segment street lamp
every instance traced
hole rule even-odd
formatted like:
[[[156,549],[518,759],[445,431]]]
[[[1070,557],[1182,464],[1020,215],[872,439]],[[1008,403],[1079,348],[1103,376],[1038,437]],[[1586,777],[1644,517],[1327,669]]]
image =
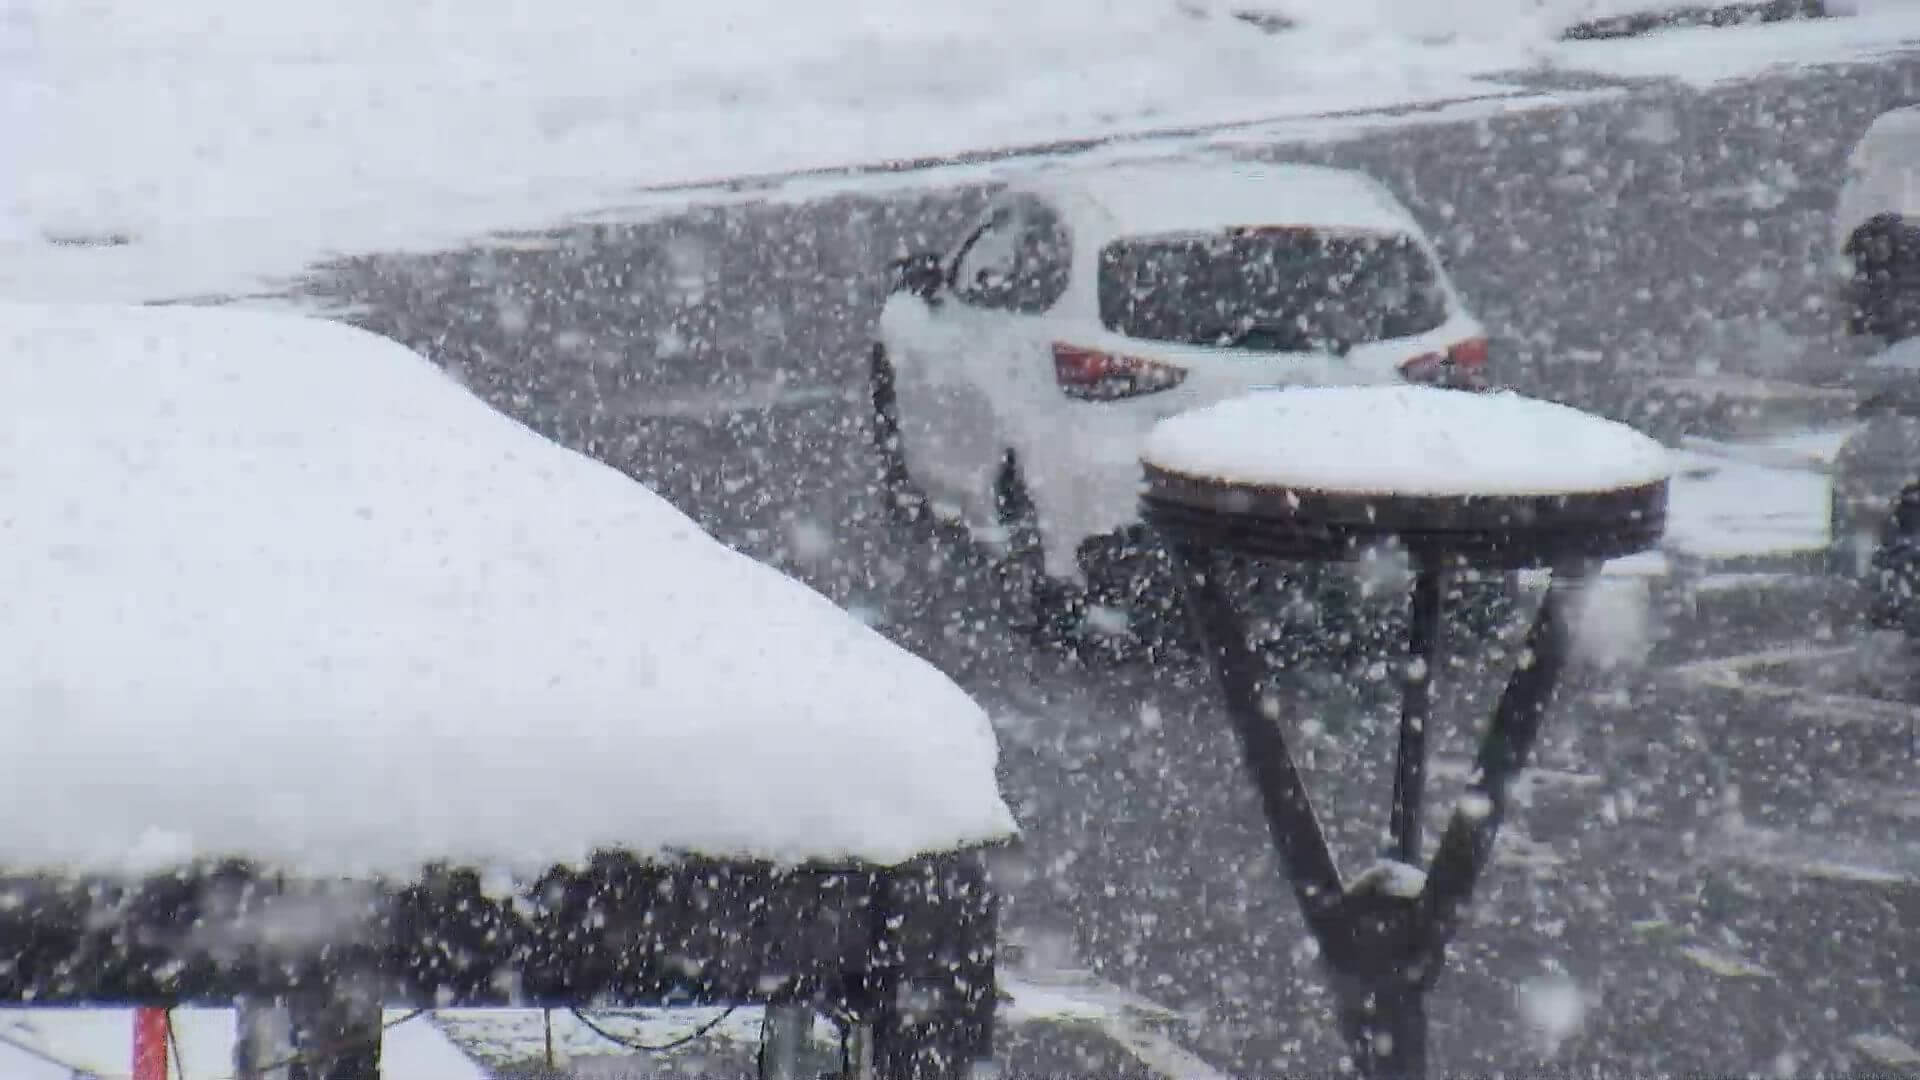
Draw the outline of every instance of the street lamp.
[[[1601,561],[1650,549],[1664,532],[1668,468],[1663,447],[1623,425],[1520,395],[1394,386],[1267,390],[1163,421],[1146,443],[1143,513],[1174,556],[1185,602],[1217,672],[1247,769],[1260,795],[1273,842],[1331,977],[1341,1026],[1364,1076],[1420,1077],[1426,1070],[1426,997],[1491,853],[1514,777],[1524,766],[1568,652],[1568,602]],[[1384,545],[1403,547],[1413,567],[1411,619],[1390,815],[1392,857],[1349,883],[1340,874],[1281,728],[1262,705],[1263,668],[1231,599],[1234,560],[1351,562]],[[1423,871],[1421,823],[1432,678],[1442,663],[1440,631],[1449,578],[1458,571],[1550,570],[1550,583],[1481,744],[1470,781]]]

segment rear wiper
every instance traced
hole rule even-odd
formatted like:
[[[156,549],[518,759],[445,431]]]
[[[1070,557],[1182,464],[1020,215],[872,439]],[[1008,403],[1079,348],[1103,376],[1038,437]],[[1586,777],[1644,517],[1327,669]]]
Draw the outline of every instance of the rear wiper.
[[[1264,351],[1296,351],[1310,346],[1305,336],[1295,326],[1279,323],[1255,323],[1248,325],[1237,324],[1210,329],[1201,337],[1207,342],[1223,348],[1246,348]]]
[[[1292,323],[1255,323],[1248,326],[1222,329],[1216,334],[1208,335],[1208,339],[1223,347],[1250,349],[1260,351],[1309,352],[1323,351],[1344,357],[1351,349],[1351,343],[1339,339],[1316,338]]]

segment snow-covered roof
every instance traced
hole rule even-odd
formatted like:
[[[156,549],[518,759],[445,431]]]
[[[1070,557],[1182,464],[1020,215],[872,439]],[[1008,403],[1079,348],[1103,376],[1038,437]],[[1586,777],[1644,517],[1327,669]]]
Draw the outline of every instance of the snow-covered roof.
[[[1506,392],[1479,394],[1429,387],[1399,385],[1312,387],[1257,392],[1165,419],[1149,435],[1142,459],[1174,473],[1241,484],[1316,491],[1425,496],[1579,494],[1648,485],[1666,479],[1672,470],[1663,445],[1625,425],[1557,404]]]
[[[946,677],[795,581],[718,543],[666,502],[619,472],[551,443],[480,402],[425,359],[390,341],[332,322],[213,309],[0,306],[0,822],[0,868],[146,869],[200,856],[242,855],[309,873],[406,872],[433,858],[532,870],[604,849],[885,862],[1006,836],[1014,826],[995,784],[996,741],[984,711]]]
[[[1062,203],[1083,200],[1105,214],[1114,235],[1151,235],[1247,226],[1320,226],[1366,231],[1420,234],[1420,228],[1404,207],[1378,182],[1360,172],[1313,165],[1220,161],[1208,163],[1136,163],[1100,168],[1072,167],[1041,173],[1012,185],[1009,190],[1028,192]]]

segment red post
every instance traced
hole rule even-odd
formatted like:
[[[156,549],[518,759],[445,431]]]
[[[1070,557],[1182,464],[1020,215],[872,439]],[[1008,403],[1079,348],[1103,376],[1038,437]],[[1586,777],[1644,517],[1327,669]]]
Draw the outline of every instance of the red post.
[[[168,1080],[168,1025],[167,1010],[158,1008],[137,1008],[134,1015],[132,1080]]]

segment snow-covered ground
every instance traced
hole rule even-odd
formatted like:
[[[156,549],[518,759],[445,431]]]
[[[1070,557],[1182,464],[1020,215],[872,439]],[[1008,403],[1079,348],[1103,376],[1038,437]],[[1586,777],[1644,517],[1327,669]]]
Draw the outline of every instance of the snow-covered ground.
[[[1669,552],[1704,562],[1727,559],[1813,551],[1826,547],[1830,538],[1830,476],[1824,471],[1848,431],[1840,429],[1794,433],[1740,444],[1699,445],[1672,451],[1676,471],[1670,482],[1668,530],[1664,545]]]
[[[525,1066],[546,1057],[549,1023],[554,1060],[591,1076],[621,1075],[698,1076],[724,1073],[708,1055],[748,1062],[758,1046],[763,1009],[678,1008],[609,1010],[588,1014],[596,1028],[641,1045],[662,1046],[693,1037],[686,1048],[637,1061],[631,1051],[593,1031],[565,1010],[506,1009],[446,1009],[408,1020],[407,1011],[389,1009],[382,1051],[386,1074],[405,1080],[478,1080],[491,1075],[483,1066]],[[1015,965],[1001,976],[1001,1024],[1054,1024],[1077,1028],[1118,1043],[1158,1075],[1189,1080],[1224,1080],[1224,1076],[1168,1036],[1165,1029],[1186,1019],[1173,1011],[1082,969]],[[76,1069],[104,1078],[127,1076],[134,1017],[129,1009],[0,1009],[0,1076],[10,1080],[75,1080]],[[180,1009],[172,1014],[182,1070],[170,1073],[168,1080],[228,1080],[235,1027],[230,1009]],[[824,1064],[838,1056],[837,1034],[823,1019],[815,1019],[811,1051]]]
[[[1576,19],[1646,6],[1649,0],[1262,0],[1053,0],[901,5],[890,0],[716,0],[694,5],[635,5],[609,0],[548,4],[525,0],[352,0],[294,5],[235,0],[0,0],[0,297],[148,299],[252,291],[332,254],[452,244],[493,230],[538,227],[620,203],[642,187],[1110,135],[1379,108],[1486,95],[1508,89],[1484,76],[1550,67],[1709,81],[1753,74],[1776,64],[1836,61],[1887,52],[1920,35],[1917,0],[1858,0],[1860,15],[1818,23],[1672,32],[1641,40],[1564,43],[1556,35]],[[1293,19],[1295,28],[1271,34],[1233,13],[1252,9]]]
[[[9,1080],[83,1080],[127,1077],[130,1068],[133,1025],[132,1009],[8,1009],[0,1009],[0,1075]],[[395,1024],[407,1015],[402,1011],[388,1011],[389,1028],[382,1037],[383,1073],[406,1080],[487,1080],[489,1074],[474,1063],[440,1026],[421,1018]],[[173,1034],[178,1050],[178,1070],[169,1069],[169,1080],[226,1080],[233,1075],[234,1013],[226,1009],[191,1008],[175,1010],[172,1015]]]
[[[1001,0],[910,7],[885,0],[811,0],[718,0],[674,7],[582,0],[563,6],[520,0],[344,0],[303,6],[224,0],[0,0],[0,298],[151,299],[260,289],[331,254],[444,245],[496,230],[539,227],[627,202],[639,188],[1073,138],[1293,118],[1487,95],[1507,88],[1485,76],[1544,67],[1709,82],[1749,76],[1780,64],[1835,62],[1881,54],[1920,39],[1920,1],[1868,0],[1857,18],[1730,31],[1677,31],[1634,42],[1560,43],[1553,36],[1573,19],[1639,5],[1615,0],[1269,0],[1057,0],[1044,6]],[[1760,554],[1825,542],[1825,480],[1815,469],[1702,457],[1674,479],[1672,550],[1684,555]],[[64,1067],[0,1044],[0,1077],[70,1080],[73,1067],[124,1076],[132,1021],[126,1010],[0,1012],[0,1034],[53,1054]],[[385,1043],[392,1072],[421,1080],[465,1080],[478,1075],[434,1024],[398,1026]],[[175,1015],[188,1077],[228,1076],[232,1014],[190,1009]],[[1298,29],[1267,35],[1231,12],[1259,6],[1299,20]],[[1375,120],[1312,121],[1311,130],[1331,137]],[[1015,1004],[1048,1000],[1045,986],[1015,991]]]

